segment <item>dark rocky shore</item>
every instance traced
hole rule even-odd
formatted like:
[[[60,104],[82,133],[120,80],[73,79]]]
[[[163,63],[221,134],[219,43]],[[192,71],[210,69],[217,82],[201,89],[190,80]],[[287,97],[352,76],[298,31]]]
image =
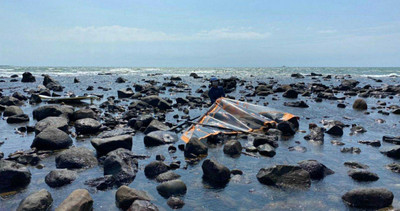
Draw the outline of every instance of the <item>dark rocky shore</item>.
[[[288,122],[281,122],[275,127],[261,133],[211,136],[202,141],[194,138],[186,145],[181,139],[178,125],[205,112],[211,104],[207,96],[208,76],[192,73],[182,76],[166,75],[155,73],[142,77],[131,75],[60,76],[36,75],[26,72],[22,74],[1,78],[0,107],[2,114],[0,138],[0,209],[35,210],[89,210],[93,209],[152,210],[183,209],[188,210],[259,209],[303,209],[310,210],[358,208],[363,209],[400,208],[398,199],[400,192],[400,128],[400,78],[388,76],[384,79],[313,73],[306,75],[296,73],[284,79],[271,77],[261,78],[254,76],[246,78],[220,76],[227,97],[266,106],[300,116],[299,125]],[[57,104],[42,102],[38,95],[54,96],[79,95],[95,95],[100,99],[92,104]]]

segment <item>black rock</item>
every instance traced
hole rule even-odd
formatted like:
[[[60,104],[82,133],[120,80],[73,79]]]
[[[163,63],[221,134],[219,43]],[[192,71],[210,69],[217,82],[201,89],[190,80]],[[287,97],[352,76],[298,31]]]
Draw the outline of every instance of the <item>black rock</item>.
[[[118,97],[119,98],[129,98],[134,95],[134,93],[132,89],[130,88],[123,88],[125,89],[121,89],[117,91]]]
[[[307,152],[307,148],[303,146],[292,146],[287,148],[289,149],[287,150],[291,151],[295,151],[304,153]]]
[[[29,169],[22,165],[12,161],[8,161],[6,160],[0,159],[0,193],[8,192],[19,188],[27,186],[30,183],[31,179],[31,174],[29,170]]]
[[[170,104],[171,103],[169,103],[160,97],[155,95],[150,95],[152,96],[147,96],[141,99],[143,101],[148,104],[161,110],[165,110],[170,109],[172,108]]]
[[[284,106],[294,107],[307,108],[310,107],[303,101],[299,101],[295,102],[286,102],[285,101]]]
[[[60,83],[48,75],[44,75],[44,78],[43,85],[47,88],[54,91],[59,92],[63,91],[63,88]]]
[[[18,106],[23,104],[23,102],[16,98],[11,96],[5,96],[0,98],[0,105],[9,106]]]
[[[89,168],[94,166],[98,163],[96,158],[91,150],[84,148],[78,147],[76,148],[72,148],[64,151],[57,155],[55,160],[56,162],[56,167],[59,168],[76,169]]]
[[[398,163],[393,163],[386,165],[386,168],[390,170],[395,173],[400,173],[400,164]]]
[[[351,162],[346,162],[343,164],[347,167],[355,169],[365,169],[370,168],[368,167],[370,166],[366,165],[360,163],[354,162],[349,161]]]
[[[322,179],[326,176],[329,175],[334,174],[334,171],[328,168],[323,164],[315,160],[306,160],[298,163],[300,167],[308,172],[309,172],[310,176],[311,179],[318,180]]]
[[[46,184],[53,188],[55,187],[59,187],[72,183],[77,177],[77,173],[74,171],[73,171],[66,169],[57,169],[51,171],[46,175],[45,180]]]
[[[158,211],[159,209],[152,203],[148,201],[144,200],[135,200],[129,208],[128,211]]]
[[[376,174],[372,172],[366,170],[356,169],[358,170],[354,169],[348,171],[348,175],[354,179],[354,180],[361,181],[375,181],[379,179],[379,176]]]
[[[276,148],[279,146],[277,142],[278,140],[278,136],[274,135],[256,135],[258,136],[254,136],[253,145],[254,147],[258,147],[259,145],[268,144]],[[269,130],[268,132],[270,132]]]
[[[339,150],[343,153],[350,153],[357,154],[361,153],[361,149],[357,147],[344,147]]]
[[[116,83],[124,83],[128,80],[127,79],[120,77],[119,76],[116,80]]]
[[[132,149],[132,136],[128,135],[119,135],[121,136],[117,136],[106,138],[95,138],[91,140],[91,142],[92,146],[96,149],[98,156],[104,155],[116,149],[120,148],[124,148],[130,150]]]
[[[37,122],[34,129],[36,134],[38,134],[43,131],[47,128],[49,127],[56,128],[65,132],[66,134],[68,131],[68,121],[66,118],[62,117],[48,117],[44,119]]]
[[[235,140],[230,140],[225,143],[223,150],[224,153],[233,157],[240,155],[242,150],[242,146],[239,141]]]
[[[177,179],[181,177],[181,176],[172,171],[168,171],[163,173],[162,173],[158,175],[157,174],[156,181],[159,182],[164,182]]]
[[[191,138],[187,144],[186,144],[184,152],[184,156],[188,158],[191,158],[203,155],[207,155],[208,153],[208,149],[206,145],[196,138]]]
[[[43,150],[54,150],[63,149],[67,148],[72,145],[73,142],[69,135],[63,131],[56,128],[48,127],[37,135],[33,141],[32,146],[31,144],[32,149],[34,146],[36,149]]]
[[[257,148],[258,153],[261,155],[269,157],[272,157],[276,155],[275,148],[268,144],[262,144],[264,145],[259,145]]]
[[[119,149],[112,151],[108,153],[106,158],[103,163],[104,169],[104,175],[112,175],[116,186],[127,185],[131,183],[135,179],[138,168],[138,162],[136,159],[136,155],[134,155],[132,151],[123,148],[119,148]]]
[[[358,143],[364,144],[376,147],[380,147],[381,146],[381,142],[378,140],[370,140],[372,141],[366,140],[360,140],[362,141],[358,141]]]
[[[15,210],[20,211],[45,211],[50,210],[50,208],[53,202],[53,199],[51,195],[47,190],[43,189],[39,190],[39,191],[32,193],[20,202],[19,207]]]
[[[19,114],[21,115],[16,115],[8,117],[7,119],[7,123],[11,124],[16,123],[28,122],[29,120],[29,116],[25,114]]]
[[[42,102],[42,101],[38,94],[32,94],[29,99],[29,104],[38,104]]]
[[[386,148],[381,150],[380,152],[383,154],[384,154],[389,157],[397,159],[400,159],[400,146],[395,146],[391,148]]]
[[[154,161],[145,166],[144,172],[146,177],[150,178],[154,178],[158,175],[168,171],[169,169],[169,168],[164,162],[160,161]]]
[[[354,189],[346,193],[342,196],[343,201],[347,204],[352,207],[368,209],[378,209],[387,207],[391,205],[393,201],[394,196],[392,192],[386,189],[382,188],[360,188],[358,189]]]
[[[26,83],[35,82],[36,80],[34,76],[29,72],[25,72],[23,73],[23,77],[21,81],[21,82]]]
[[[308,135],[304,136],[304,139],[309,141],[322,142],[324,141],[324,133],[325,129],[314,124],[310,124],[309,127],[310,133]]]
[[[309,188],[311,184],[310,175],[307,171],[303,170],[301,167],[293,165],[276,165],[267,169],[263,168],[257,173],[257,178],[260,183],[267,185],[288,188],[295,188],[304,189]]]
[[[171,196],[178,196],[186,194],[187,188],[185,184],[182,180],[176,179],[177,180],[172,180],[162,183],[161,184],[157,186],[157,190],[160,195],[166,198],[168,198]]]
[[[294,135],[296,131],[295,132],[295,128],[294,124],[288,121],[281,121],[283,122],[279,122],[277,126],[277,129],[281,131],[283,136],[292,136]]]
[[[129,208],[132,204],[133,202],[137,200],[141,200],[150,201],[151,199],[145,191],[143,191],[137,190],[124,185],[120,187],[119,187],[115,195],[116,203],[117,207],[122,209],[125,210]]]
[[[221,164],[214,160],[207,159],[202,163],[203,177],[204,179],[214,184],[221,185],[223,185],[229,182],[230,176],[230,170],[225,166]]]
[[[48,117],[51,116],[59,117],[60,116],[64,117],[68,119],[72,116],[73,112],[73,107],[68,106],[50,105],[45,105],[47,106],[42,106],[38,108],[33,111],[33,118],[39,121]]]
[[[97,119],[97,116],[95,112],[91,109],[79,109],[81,110],[74,111],[72,115],[72,120],[75,121],[81,119],[89,118],[96,119]]]
[[[298,92],[292,89],[287,90],[286,92],[284,92],[282,96],[288,98],[297,98],[298,94]]]
[[[183,200],[177,197],[170,197],[167,201],[167,205],[172,209],[178,209],[182,208],[185,204]]]
[[[7,106],[3,112],[3,116],[6,117],[17,115],[21,115],[25,113],[23,111],[20,107],[16,106]]]
[[[148,126],[146,128],[144,132],[146,134],[147,134],[154,131],[166,131],[170,129],[168,126],[161,122],[157,120],[152,120]]]
[[[367,102],[366,104],[365,100],[361,99],[356,99],[354,103],[353,104],[353,109],[360,110],[366,110],[368,109]]]
[[[102,126],[100,122],[94,119],[90,118],[83,118],[85,119],[80,119],[75,122],[74,126],[78,134],[94,134],[98,132],[99,132],[100,127]]]
[[[393,144],[400,145],[400,136],[395,137],[391,136],[383,136],[382,140],[385,142],[391,143]]]

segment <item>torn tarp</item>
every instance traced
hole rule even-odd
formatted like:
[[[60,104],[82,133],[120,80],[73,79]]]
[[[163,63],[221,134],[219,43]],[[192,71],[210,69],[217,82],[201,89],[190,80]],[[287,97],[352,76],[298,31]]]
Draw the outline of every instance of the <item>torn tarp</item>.
[[[187,143],[192,137],[196,137],[202,139],[212,135],[216,135],[221,133],[226,134],[249,133],[270,128],[275,128],[278,123],[282,121],[287,121],[291,122],[297,126],[299,118],[289,113],[281,112],[271,109],[267,107],[230,99],[226,98],[219,98],[199,120],[199,121],[191,125],[182,135],[181,139]]]

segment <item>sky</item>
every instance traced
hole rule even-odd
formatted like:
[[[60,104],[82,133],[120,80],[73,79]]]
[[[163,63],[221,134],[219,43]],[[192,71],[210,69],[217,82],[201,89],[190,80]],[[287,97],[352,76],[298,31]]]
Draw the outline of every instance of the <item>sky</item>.
[[[111,1],[93,0],[34,0],[0,0],[0,65],[33,66],[103,66],[126,67],[275,67],[279,66],[346,67],[400,67],[400,0],[303,0],[299,1],[279,0],[274,1],[262,0],[172,0],[168,1],[146,0],[141,1],[115,0]]]

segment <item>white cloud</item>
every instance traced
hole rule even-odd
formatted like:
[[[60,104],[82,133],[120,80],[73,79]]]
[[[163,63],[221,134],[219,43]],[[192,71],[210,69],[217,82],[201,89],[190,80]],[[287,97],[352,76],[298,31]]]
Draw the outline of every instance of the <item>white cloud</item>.
[[[246,29],[235,30],[228,28],[201,31],[193,34],[172,34],[160,31],[154,31],[141,28],[127,27],[116,25],[112,26],[90,27],[75,27],[70,29],[49,33],[44,36],[38,36],[42,39],[56,41],[68,41],[91,42],[136,42],[167,41],[181,41],[204,40],[257,40],[269,38],[270,33],[261,33]]]

